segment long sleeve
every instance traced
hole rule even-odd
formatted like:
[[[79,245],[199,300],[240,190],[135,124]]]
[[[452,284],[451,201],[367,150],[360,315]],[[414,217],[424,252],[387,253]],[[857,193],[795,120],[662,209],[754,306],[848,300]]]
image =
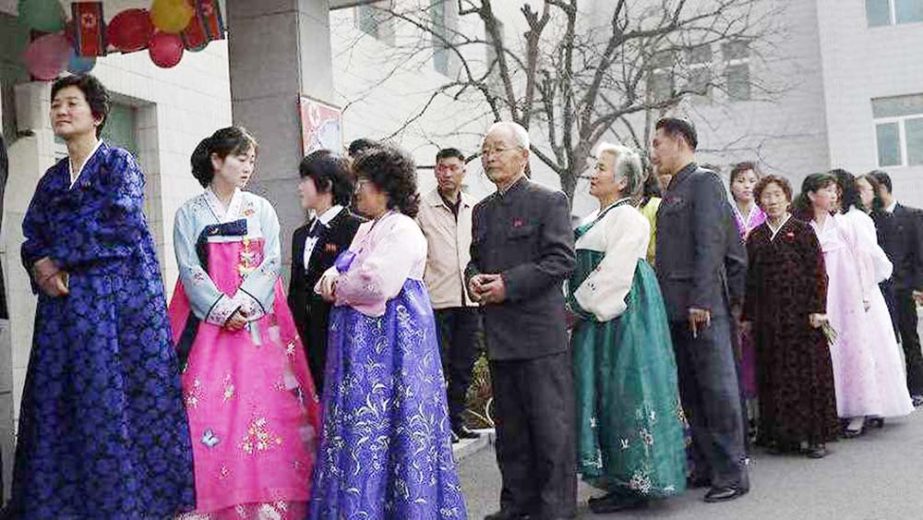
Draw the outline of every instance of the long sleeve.
[[[562,284],[575,267],[574,239],[570,223],[570,212],[568,199],[563,192],[556,192],[553,199],[545,209],[544,218],[541,228],[541,249],[538,261],[520,264],[500,273],[506,286],[506,298],[512,302],[525,300],[555,284]]]
[[[624,313],[627,307],[626,299],[631,289],[638,260],[645,257],[650,236],[650,226],[646,219],[631,207],[613,209],[598,225],[604,225],[605,241],[605,253],[601,262],[576,290],[574,296],[581,309],[593,314],[600,322],[610,321]]]
[[[759,286],[761,274],[758,267],[759,244],[758,246],[759,234],[751,232],[746,241],[746,249],[748,260],[748,268],[746,274],[746,288],[744,296],[741,321],[750,321],[754,320],[758,313],[757,304],[760,298]]]
[[[414,267],[426,260],[426,239],[411,218],[402,215],[398,215],[379,222],[385,229],[374,229],[366,235],[356,237],[354,247],[366,240],[367,251],[360,251],[348,270],[339,275],[336,287],[336,305],[349,305],[366,314],[373,316],[380,316],[384,314],[386,302],[399,294]]]
[[[477,205],[473,208],[472,215],[472,240],[469,250],[470,254],[469,262],[465,269],[464,274],[466,289],[471,278],[480,273],[480,241],[474,238],[482,235],[481,227],[484,225],[482,221],[482,210],[483,206]]]
[[[694,271],[693,286],[690,292],[690,307],[709,310],[712,302],[721,301],[720,289],[722,284],[719,276],[725,261],[725,246],[728,231],[725,225],[729,216],[729,209],[724,189],[716,175],[708,174],[697,179],[694,195],[695,199],[692,225],[694,244]]]
[[[823,253],[818,238],[814,232],[807,232],[805,236],[802,252],[805,269],[805,276],[812,276],[814,283],[809,286],[813,288],[811,292],[809,304],[809,313],[826,314],[826,308],[828,277],[826,270]]]
[[[915,209],[913,209],[908,218],[911,230],[908,237],[899,237],[900,240],[910,240],[909,248],[913,251],[912,257],[913,261],[911,268],[912,274],[910,281],[912,285],[910,288],[914,290],[923,290],[923,211]],[[907,212],[910,208],[904,208]]]
[[[179,278],[189,299],[191,308],[196,317],[213,324],[222,325],[240,308],[240,304],[234,301],[218,289],[200,262],[196,252],[196,242],[198,238],[198,231],[192,211],[187,205],[178,210],[174,223],[174,246],[179,272]]]
[[[44,176],[37,187],[23,220],[22,227],[25,240],[21,247],[21,256],[23,265],[30,275],[33,293],[38,293],[39,288],[32,277],[32,268],[35,262],[51,254],[51,242],[52,238],[48,236],[50,229],[50,223],[46,212],[49,206],[47,199],[46,183]]]
[[[893,270],[893,265],[883,250],[879,245],[877,239],[877,233],[874,222],[870,217],[858,210],[851,210],[856,213],[857,232],[861,247],[865,250],[870,259],[873,279],[872,281],[875,285],[891,277]]]
[[[232,299],[247,311],[248,317],[251,321],[264,315],[273,306],[275,291],[275,284],[280,275],[281,265],[280,225],[275,211],[268,201],[260,200],[261,205],[259,209],[261,234],[264,240],[262,261],[256,269],[249,273]]]
[[[106,152],[102,150],[96,153],[106,153],[92,168],[102,169],[98,177],[99,186],[89,186],[87,196],[88,202],[76,208],[77,216],[69,220],[69,228],[49,246],[50,255],[63,269],[68,270],[83,264],[129,257],[136,251],[146,225],[143,213],[144,179],[142,171],[130,153],[113,147]]]

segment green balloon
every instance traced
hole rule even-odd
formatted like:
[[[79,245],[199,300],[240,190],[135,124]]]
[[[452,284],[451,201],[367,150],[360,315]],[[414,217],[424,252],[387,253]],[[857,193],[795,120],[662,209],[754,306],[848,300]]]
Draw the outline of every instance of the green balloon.
[[[48,33],[58,32],[65,28],[66,20],[63,8],[57,0],[20,0],[18,4],[19,19],[28,27],[35,30]]]

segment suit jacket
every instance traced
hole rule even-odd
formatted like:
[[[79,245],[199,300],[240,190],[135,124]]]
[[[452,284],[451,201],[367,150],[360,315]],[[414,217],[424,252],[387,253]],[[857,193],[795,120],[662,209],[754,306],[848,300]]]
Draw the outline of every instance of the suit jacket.
[[[897,204],[893,213],[882,212],[874,212],[872,216],[876,226],[879,243],[894,267],[892,279],[894,286],[897,290],[915,290],[923,289],[923,211],[913,208]]]
[[[714,317],[728,315],[729,304],[742,302],[746,273],[746,253],[735,224],[732,209],[720,178],[714,172],[700,168],[694,162],[678,173],[668,186],[658,211],[657,256],[656,269],[670,321],[684,321],[688,319],[688,310],[692,307],[709,310]]]
[[[293,234],[291,272],[288,301],[300,335],[309,353],[325,351],[327,327],[330,305],[314,292],[314,286],[324,272],[331,267],[340,252],[348,249],[363,219],[353,214],[348,209],[344,209],[335,216],[318,238],[309,261],[309,269],[305,269],[303,261],[305,243],[313,220],[307,224],[296,229]]]
[[[479,203],[473,209],[471,260],[466,270],[466,280],[479,273],[502,274],[508,298],[500,304],[490,304],[482,307],[489,360],[513,360],[532,359],[566,351],[568,343],[566,328],[563,284],[575,267],[574,235],[570,225],[570,205],[564,192],[549,189],[523,178],[502,194],[496,192]]]

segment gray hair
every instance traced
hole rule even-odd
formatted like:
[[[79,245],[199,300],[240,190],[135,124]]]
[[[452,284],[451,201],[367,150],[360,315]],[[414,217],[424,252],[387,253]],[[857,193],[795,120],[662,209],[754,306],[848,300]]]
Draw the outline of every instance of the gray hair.
[[[624,178],[626,181],[626,196],[635,197],[639,196],[642,192],[646,177],[642,161],[640,155],[635,149],[622,145],[603,142],[597,149],[596,157],[600,157],[603,153],[608,153],[614,155],[614,169],[615,179]]]
[[[515,144],[527,150],[530,148],[530,140],[528,132],[524,127],[514,122],[504,121],[499,121],[490,126],[485,136],[498,129],[504,129],[513,134],[515,140]]]

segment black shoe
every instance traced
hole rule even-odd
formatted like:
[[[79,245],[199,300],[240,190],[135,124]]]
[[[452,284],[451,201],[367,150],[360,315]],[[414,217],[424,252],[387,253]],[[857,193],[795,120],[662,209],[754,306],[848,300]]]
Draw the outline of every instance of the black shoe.
[[[501,509],[501,510],[488,515],[484,517],[484,520],[529,520],[529,515]]]
[[[820,459],[825,457],[828,453],[824,444],[819,444],[817,445],[809,446],[804,452],[807,458],[814,459]]]
[[[595,514],[599,515],[643,507],[647,505],[647,501],[638,497],[627,496],[619,493],[610,493],[601,497],[592,498],[588,500],[589,509]]]
[[[712,487],[704,497],[705,502],[714,503],[723,502],[733,500],[742,496],[748,492],[748,489],[728,486],[729,487]]]
[[[867,419],[867,423],[869,426],[873,426],[880,429],[884,427],[885,421],[885,419],[880,417],[874,417],[876,418],[871,418]]]
[[[459,439],[477,439],[481,437],[481,434],[470,429],[463,425],[456,427],[452,427],[453,435]]]
[[[698,475],[692,475],[687,478],[687,488],[693,489],[698,488],[711,487],[711,479],[707,477]]]
[[[923,406],[923,395],[915,395],[913,396],[912,397],[912,403],[914,407],[919,407]]]

